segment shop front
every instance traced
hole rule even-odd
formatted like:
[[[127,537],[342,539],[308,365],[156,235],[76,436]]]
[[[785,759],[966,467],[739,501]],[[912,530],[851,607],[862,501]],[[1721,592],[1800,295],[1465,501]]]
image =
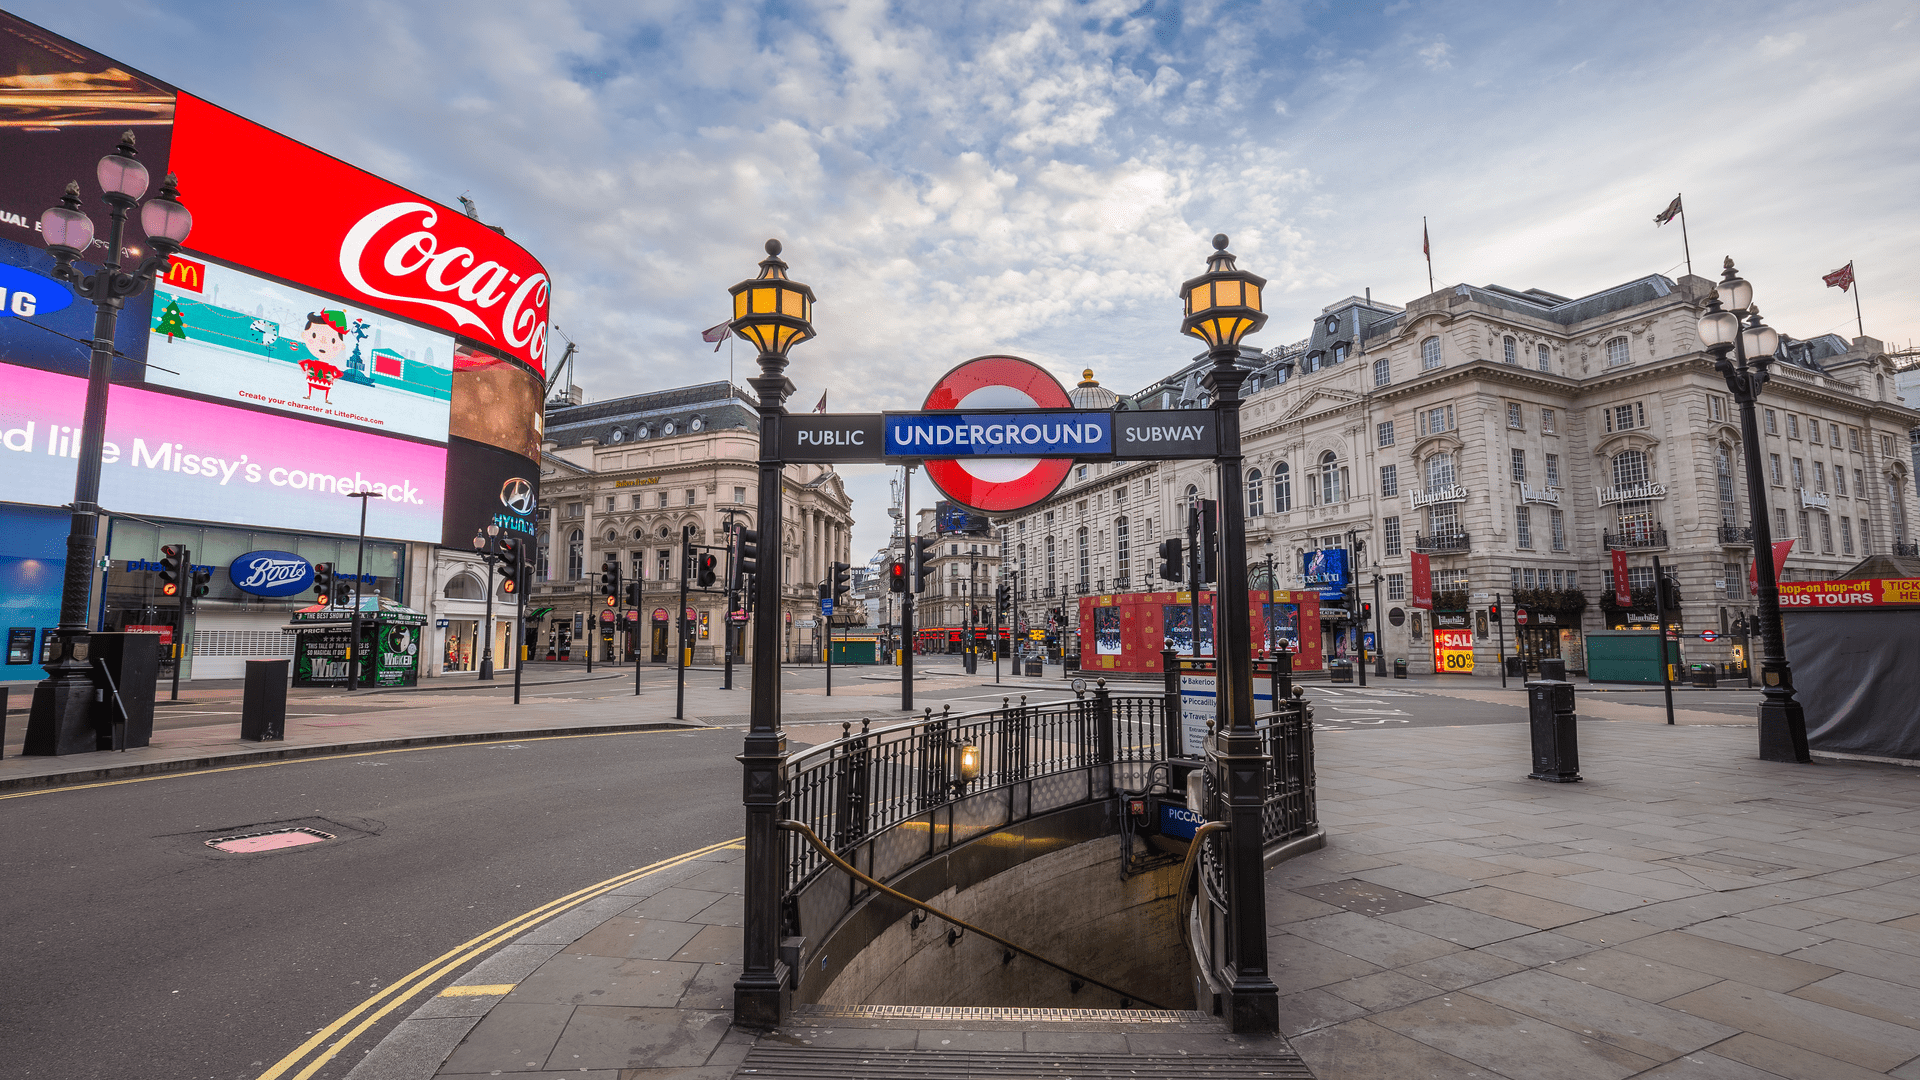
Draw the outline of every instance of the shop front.
[[[384,597],[368,596],[360,601],[360,687],[408,687],[417,684],[420,667],[420,646],[427,620],[424,614]],[[314,605],[295,611],[285,629],[295,637],[292,682],[293,687],[346,687],[350,678],[353,611],[349,608]]]

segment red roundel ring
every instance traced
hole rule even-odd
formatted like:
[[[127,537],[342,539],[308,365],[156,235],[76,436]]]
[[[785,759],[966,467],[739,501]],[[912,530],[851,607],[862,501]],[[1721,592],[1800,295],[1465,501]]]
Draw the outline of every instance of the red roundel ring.
[[[1072,466],[1071,458],[979,458],[975,459],[931,459],[924,462],[928,476],[949,500],[981,513],[1006,513],[1032,505],[1052,494],[1066,478]],[[975,358],[960,364],[938,380],[924,402],[923,410],[986,410],[1072,407],[1066,390],[1052,374],[1031,361],[1011,356],[998,355]]]

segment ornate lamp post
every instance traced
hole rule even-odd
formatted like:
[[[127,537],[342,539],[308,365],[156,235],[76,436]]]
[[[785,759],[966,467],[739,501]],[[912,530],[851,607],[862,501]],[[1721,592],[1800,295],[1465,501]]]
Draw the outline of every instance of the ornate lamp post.
[[[169,173],[158,195],[139,205],[151,182],[147,169],[137,159],[133,132],[127,131],[115,151],[100,160],[96,174],[112,222],[100,270],[87,274],[74,264],[89,253],[95,237],[95,222],[82,210],[78,182],[70,182],[59,204],[43,212],[39,226],[56,261],[55,276],[70,283],[81,298],[93,301],[96,312],[65,567],[59,624],[48,677],[36,686],[30,716],[30,743],[53,747],[54,754],[92,748],[91,702],[94,690],[89,655],[89,600],[95,565],[99,484],[116,322],[126,299],[139,293],[170,267],[170,258],[191,231],[192,216],[179,201],[176,178]],[[135,206],[153,252],[132,269],[125,268],[126,223]]]
[[[781,729],[779,653],[783,584],[779,551],[783,532],[781,493],[782,464],[780,451],[785,402],[795,388],[785,374],[788,350],[815,335],[810,320],[814,296],[811,288],[788,278],[779,240],[768,240],[758,276],[733,286],[733,332],[757,345],[760,375],[748,381],[758,394],[759,434],[758,521],[764,547],[755,584],[757,592],[749,727],[742,756],[746,825],[744,943],[743,971],[735,984],[735,1020],[744,1025],[768,1028],[783,1021],[791,996],[789,973],[779,957],[784,839],[775,824],[785,816],[782,762],[787,743]]]
[[[1763,698],[1758,710],[1759,755],[1762,760],[1810,763],[1804,709],[1794,696],[1789,665],[1785,656],[1778,585],[1772,552],[1771,524],[1767,503],[1755,402],[1769,378],[1768,368],[1779,345],[1779,334],[1761,322],[1750,283],[1739,277],[1730,256],[1724,260],[1723,276],[1698,323],[1699,336],[1740,407],[1755,563]]]
[[[1228,984],[1226,1016],[1234,1032],[1276,1032],[1279,1025],[1277,989],[1270,976],[1267,963],[1262,820],[1268,763],[1255,730],[1245,542],[1245,491],[1240,444],[1239,391],[1247,373],[1238,365],[1240,340],[1265,325],[1259,299],[1266,279],[1237,269],[1225,234],[1217,234],[1205,273],[1182,284],[1181,295],[1186,307],[1181,332],[1206,341],[1212,366],[1204,378],[1217,416],[1219,452],[1216,458],[1221,520],[1216,613],[1217,728],[1209,764],[1218,805],[1212,818],[1228,822],[1227,852],[1228,928],[1225,956]]]

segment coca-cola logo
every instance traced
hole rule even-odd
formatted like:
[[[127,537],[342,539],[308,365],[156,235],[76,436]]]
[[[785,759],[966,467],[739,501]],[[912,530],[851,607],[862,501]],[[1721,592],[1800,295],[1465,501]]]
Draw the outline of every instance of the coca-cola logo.
[[[386,205],[363,216],[344,234],[339,253],[339,269],[349,283],[369,297],[434,308],[454,320],[455,325],[528,357],[536,369],[542,368],[550,284],[544,272],[523,276],[492,260],[479,261],[471,247],[445,245],[435,230],[443,210],[423,202],[401,202]]]
[[[248,552],[233,559],[229,568],[230,581],[239,589],[250,594],[269,597],[289,596],[310,589],[313,579],[312,566],[306,559],[294,553],[274,550]]]

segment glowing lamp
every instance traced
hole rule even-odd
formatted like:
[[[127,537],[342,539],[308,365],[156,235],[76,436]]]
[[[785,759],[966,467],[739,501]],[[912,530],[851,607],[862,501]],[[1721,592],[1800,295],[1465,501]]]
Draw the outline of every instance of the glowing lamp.
[[[1206,273],[1183,283],[1180,293],[1186,307],[1181,332],[1200,338],[1213,348],[1236,347],[1244,336],[1260,329],[1267,319],[1261,308],[1261,292],[1267,281],[1262,277],[1236,269],[1234,256],[1225,250],[1229,241],[1225,233],[1213,237],[1214,252],[1208,257]]]
[[[810,321],[814,295],[809,286],[792,280],[787,275],[788,265],[779,258],[782,244],[776,239],[769,239],[764,247],[769,256],[760,263],[760,275],[729,288],[733,303],[732,330],[756,345],[763,356],[784,357],[791,347],[816,335]]]
[[[981,771],[981,756],[979,747],[974,744],[964,744],[958,747],[958,772],[960,783],[964,785],[979,779]]]

